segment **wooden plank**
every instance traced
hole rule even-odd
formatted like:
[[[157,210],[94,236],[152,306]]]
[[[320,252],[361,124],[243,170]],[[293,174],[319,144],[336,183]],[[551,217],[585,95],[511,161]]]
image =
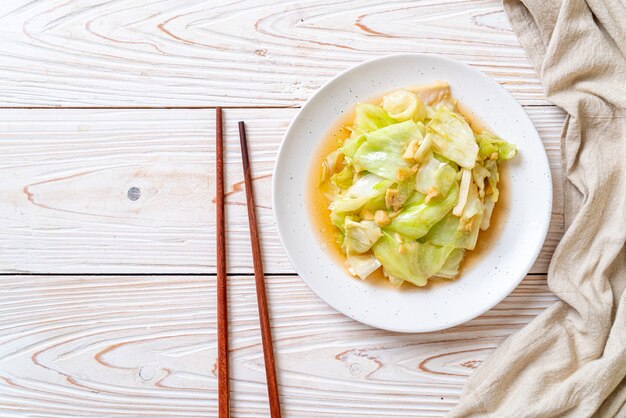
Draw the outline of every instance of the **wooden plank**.
[[[3,232],[0,241],[0,266],[2,271],[23,272],[77,272],[208,271],[208,265],[214,273],[214,206],[209,201],[214,192],[214,110],[183,111],[73,110],[5,110],[0,113],[0,142],[2,161],[0,168],[0,227]],[[127,195],[134,186],[142,195],[134,202]]]
[[[214,115],[212,110],[29,110],[4,110],[0,112],[0,195],[0,272],[68,273],[215,273],[215,265],[214,180]],[[252,267],[236,122],[244,118],[247,123],[265,265],[268,273],[294,273],[276,234],[270,201],[271,174],[278,147],[287,125],[296,113],[296,109],[227,109],[225,113],[225,143],[229,272],[251,273]],[[544,141],[553,170],[555,189],[554,219],[543,251],[532,272],[545,273],[553,250],[563,231],[562,182],[559,163],[559,134],[564,115],[554,107],[527,107]],[[137,188],[141,196],[132,195]]]
[[[251,139],[251,152],[253,156],[253,172],[256,180],[257,206],[261,227],[264,255],[268,271],[273,273],[294,271],[277,236],[271,208],[271,178],[277,151],[282,137],[282,133],[287,127],[292,117],[283,118],[283,113],[290,112],[294,117],[296,110],[283,110],[234,109],[226,111],[227,133],[230,152],[228,158],[235,168],[229,171],[230,194],[227,203],[230,209],[229,215],[230,223],[229,238],[232,244],[228,247],[231,255],[230,266],[235,272],[250,271],[249,245],[245,241],[248,233],[245,224],[245,195],[241,189],[243,178],[241,171],[236,169],[240,162],[237,140],[236,120],[244,119]],[[549,231],[541,253],[531,271],[533,273],[546,273],[552,254],[564,231],[563,208],[563,182],[560,163],[560,134],[565,114],[555,106],[526,107],[527,112],[533,121],[543,141],[550,163],[553,178],[554,192],[553,214]]]
[[[395,53],[418,52],[447,55],[488,73],[524,104],[547,104],[537,77],[510,26],[499,0],[466,0],[454,2],[439,0],[396,2],[362,1],[357,3],[334,0],[319,2],[282,0],[273,2],[216,0],[209,2],[198,0],[139,1],[53,0],[46,1],[14,0],[0,3],[0,107],[34,106],[112,107],[127,106],[299,106],[324,83],[337,73],[367,59]]]
[[[140,415],[190,417],[215,416],[217,405],[215,366],[216,344],[215,276],[84,276],[5,276],[0,279],[0,408],[4,417],[43,416],[135,417]],[[297,276],[268,276],[267,280],[283,408],[287,416],[365,416],[370,417],[441,416],[456,403],[467,376],[509,335],[524,325],[557,299],[547,289],[545,276],[530,276],[504,301],[482,317],[446,331],[424,334],[403,335],[374,329],[348,319],[320,301]],[[253,276],[230,277],[232,391],[234,416],[266,417],[268,412]]]

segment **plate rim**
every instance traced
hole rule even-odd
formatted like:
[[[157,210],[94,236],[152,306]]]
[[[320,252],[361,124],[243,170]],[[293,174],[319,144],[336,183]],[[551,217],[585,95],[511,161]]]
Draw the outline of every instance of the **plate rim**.
[[[280,242],[295,273],[320,300],[341,314],[353,320],[371,327],[399,333],[428,333],[452,328],[470,321],[488,312],[509,296],[527,276],[532,266],[536,261],[546,240],[551,223],[554,197],[554,185],[550,165],[545,146],[534,123],[523,107],[511,93],[489,75],[461,61],[442,55],[419,53],[401,53],[386,55],[365,60],[342,71],[329,79],[308,98],[290,122],[281,140],[272,172],[271,197],[273,215]],[[511,283],[501,297],[495,299],[477,314],[473,312],[463,316],[459,319],[439,326],[423,327],[418,330],[410,328],[384,326],[362,318],[358,318],[341,308],[323,298],[306,277],[299,272],[295,265],[293,257],[285,243],[280,219],[277,213],[277,174],[284,156],[287,140],[291,134],[295,124],[312,103],[314,98],[327,90],[334,81],[362,68],[362,67],[382,61],[409,58],[433,59],[464,67],[469,71],[495,85],[518,105],[529,122],[540,141],[543,151],[540,157],[548,168],[547,175],[548,198],[547,203],[549,209],[543,223],[540,238],[532,252],[528,262],[520,271],[519,278],[511,281]]]

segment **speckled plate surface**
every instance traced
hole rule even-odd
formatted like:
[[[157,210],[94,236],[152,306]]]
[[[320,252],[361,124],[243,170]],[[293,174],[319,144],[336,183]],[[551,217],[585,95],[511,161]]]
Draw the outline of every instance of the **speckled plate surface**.
[[[552,184],[548,160],[538,133],[520,104],[501,86],[483,73],[464,64],[444,57],[418,54],[405,54],[389,56],[365,62],[336,76],[311,97],[291,123],[281,145],[274,171],[272,197],[278,231],[288,256],[299,275],[318,296],[337,310],[356,320],[375,327],[400,332],[428,332],[455,326],[483,314],[505,298],[527,274],[539,253],[547,233],[552,208]],[[457,280],[423,288],[405,286],[400,290],[351,277],[314,230],[314,224],[308,206],[306,190],[311,169],[320,143],[339,118],[341,113],[360,101],[383,94],[397,88],[436,81],[443,80],[450,84],[453,96],[497,134],[518,146],[517,158],[506,163],[508,203],[500,215],[504,217],[499,233],[491,246],[482,252],[480,258],[464,269]]]

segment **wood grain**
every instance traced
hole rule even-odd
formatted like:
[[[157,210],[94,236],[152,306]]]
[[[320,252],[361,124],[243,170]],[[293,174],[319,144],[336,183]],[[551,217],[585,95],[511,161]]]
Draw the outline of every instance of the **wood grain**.
[[[281,136],[300,105],[333,75],[364,60],[392,53],[419,52],[447,55],[488,73],[523,103],[542,136],[551,164],[555,187],[554,214],[547,240],[532,273],[545,273],[552,253],[563,232],[562,181],[559,158],[559,138],[564,114],[547,103],[538,80],[510,27],[499,0],[346,1],[116,0],[13,0],[0,2],[0,274],[0,400],[2,417],[212,417],[217,415],[217,332],[216,277],[183,273],[215,273],[215,192],[214,111],[209,107],[232,107],[224,112],[228,237],[228,266],[229,280],[232,416],[265,417],[269,415],[246,214],[236,122],[243,118],[247,123],[258,216],[266,271],[279,274],[266,276],[283,411],[287,417],[440,417],[456,404],[466,378],[504,339],[556,300],[547,288],[544,275],[530,275],[507,299],[478,319],[449,330],[421,335],[401,335],[373,329],[338,314],[318,299],[293,272],[276,234],[270,203],[271,174]],[[123,276],[10,275],[14,273],[130,273]],[[39,107],[108,108],[112,109],[25,109]],[[186,107],[183,109],[122,109]]]
[[[439,0],[382,2],[371,0],[350,3],[349,8],[344,0],[330,0],[322,2],[292,1],[168,0],[164,1],[88,0],[11,0],[0,3],[0,106],[71,106],[75,107],[164,106],[299,106],[319,87],[337,73],[362,61],[387,54],[413,52],[444,54],[488,73],[524,104],[547,104],[537,77],[510,27],[499,0],[465,0],[453,2]]]
[[[38,416],[43,417],[88,416],[125,417],[209,417],[217,414],[216,341],[216,308],[207,302],[215,299],[215,276],[65,276],[3,276],[0,281],[0,397],[2,417]],[[441,416],[456,403],[466,377],[507,337],[556,300],[548,290],[543,276],[530,276],[504,301],[484,315],[464,325],[441,332],[407,335],[376,330],[348,319],[321,302],[297,276],[267,276],[267,280],[283,408],[286,416],[357,417]],[[231,315],[232,413],[239,417],[268,417],[268,409],[253,276],[230,276],[229,281],[230,306],[236,306]]]
[[[210,110],[5,110],[0,113],[0,150],[4,162],[0,167],[0,249],[0,272],[67,273],[215,273],[215,204],[211,200],[215,195],[214,112]],[[286,127],[295,114],[295,109],[226,109],[224,113],[225,132],[226,204],[229,272],[250,273],[252,268],[236,121],[247,120],[259,225],[263,245],[265,270],[269,273],[294,273],[276,234],[270,202],[271,175],[278,147]],[[553,250],[562,235],[563,225],[562,182],[559,161],[559,136],[564,114],[553,107],[527,107],[543,139],[553,171],[555,192],[553,220],[545,246],[532,272],[545,273]],[[132,187],[137,187],[142,195],[134,202],[126,194]]]

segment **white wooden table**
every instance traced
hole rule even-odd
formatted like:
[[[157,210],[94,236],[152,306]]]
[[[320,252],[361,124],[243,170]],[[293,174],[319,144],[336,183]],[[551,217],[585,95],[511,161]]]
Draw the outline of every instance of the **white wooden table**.
[[[355,417],[441,416],[456,404],[465,379],[497,345],[556,300],[546,286],[545,275],[551,255],[563,231],[562,181],[559,157],[559,140],[564,114],[546,101],[538,80],[509,25],[499,0],[457,1],[359,1],[45,0],[6,0],[0,3],[0,396],[1,417],[49,417],[199,417],[216,415],[216,349],[214,181],[214,107],[226,106],[228,215],[233,415],[241,418],[268,415],[236,125],[237,120],[247,120],[284,413],[288,416]],[[287,125],[303,102],[332,75],[365,59],[400,52],[424,52],[448,55],[486,72],[508,89],[525,107],[543,138],[553,171],[555,195],[552,224],[543,251],[526,279],[509,298],[481,317],[450,330],[422,335],[402,335],[373,329],[345,318],[321,302],[294,273],[277,238],[270,205],[270,179],[277,148]],[[133,186],[141,193],[137,200],[128,198]]]

